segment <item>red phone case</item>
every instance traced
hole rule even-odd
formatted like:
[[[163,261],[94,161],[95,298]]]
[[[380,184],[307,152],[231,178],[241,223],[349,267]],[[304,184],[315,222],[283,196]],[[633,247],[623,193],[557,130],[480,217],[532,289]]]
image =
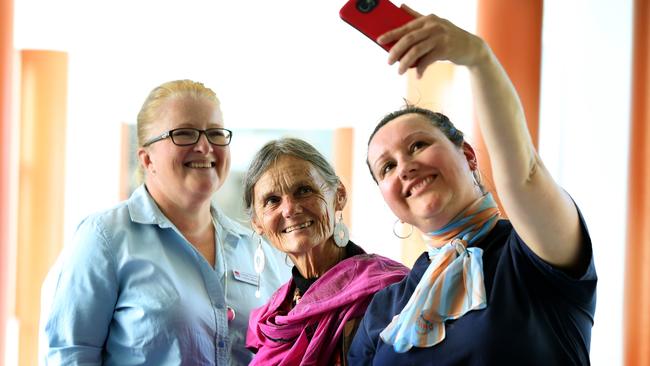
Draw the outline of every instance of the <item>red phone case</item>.
[[[391,30],[399,27],[411,21],[414,17],[388,0],[349,0],[340,10],[339,14],[342,19],[365,35],[376,43],[379,36]],[[379,45],[387,51],[395,44],[391,44]],[[360,8],[371,8],[371,10],[366,9],[367,12],[360,11]]]

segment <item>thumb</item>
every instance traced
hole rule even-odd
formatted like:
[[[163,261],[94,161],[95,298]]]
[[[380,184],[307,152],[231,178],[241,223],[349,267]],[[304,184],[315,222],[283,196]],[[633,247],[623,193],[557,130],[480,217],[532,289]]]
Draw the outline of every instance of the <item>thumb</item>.
[[[421,16],[423,15],[419,13],[411,8],[407,5],[405,4],[403,4],[399,7],[404,10],[409,14],[416,18]]]

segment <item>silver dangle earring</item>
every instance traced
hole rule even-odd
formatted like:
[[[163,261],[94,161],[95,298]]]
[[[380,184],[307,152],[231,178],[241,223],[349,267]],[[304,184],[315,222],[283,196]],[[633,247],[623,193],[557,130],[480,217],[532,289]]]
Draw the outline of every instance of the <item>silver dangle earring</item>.
[[[412,235],[413,231],[413,226],[409,224],[407,224],[410,228],[410,230],[407,235],[403,236],[398,234],[398,231],[396,230],[398,222],[402,224],[399,231],[401,232],[405,224],[398,219],[397,219],[394,224],[393,229],[393,233],[397,238],[402,239],[406,239],[410,237]]]
[[[333,235],[335,243],[338,247],[344,247],[348,245],[349,239],[349,232],[347,227],[343,221],[342,212],[340,212],[338,220],[335,220],[334,231]]]
[[[262,239],[260,235],[259,237],[258,246],[255,252],[254,259],[254,268],[257,275],[257,288],[255,294],[256,298],[260,298],[261,296],[260,290],[261,276],[265,266],[265,256],[264,252],[262,248]]]

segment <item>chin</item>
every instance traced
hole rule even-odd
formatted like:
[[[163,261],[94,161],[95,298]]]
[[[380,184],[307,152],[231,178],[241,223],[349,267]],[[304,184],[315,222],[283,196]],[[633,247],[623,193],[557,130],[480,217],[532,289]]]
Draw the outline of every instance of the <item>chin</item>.
[[[287,252],[290,252],[297,255],[300,254],[305,254],[310,252],[313,248],[317,246],[311,238],[302,238],[297,240],[286,243],[285,248],[287,248]]]
[[[439,202],[431,203],[418,209],[414,215],[417,221],[424,224],[433,222],[437,222],[440,220],[447,220],[443,217],[445,216],[445,212],[444,208],[446,207]]]
[[[205,191],[209,191],[213,193],[219,189],[223,185],[223,181],[217,178],[213,178],[208,180],[200,180],[189,183],[193,190]]]
[[[199,197],[207,200],[211,199],[212,196],[216,190],[213,185],[208,185],[210,186],[195,186],[187,190],[187,193],[195,197]]]
[[[436,194],[429,194],[423,197],[422,197],[419,203],[419,207],[418,211],[427,216],[437,215],[445,205],[445,201],[440,195]]]

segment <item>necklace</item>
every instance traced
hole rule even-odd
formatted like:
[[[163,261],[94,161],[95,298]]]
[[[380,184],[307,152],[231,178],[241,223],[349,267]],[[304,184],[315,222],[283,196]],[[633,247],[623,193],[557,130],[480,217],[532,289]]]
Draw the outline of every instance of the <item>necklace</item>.
[[[298,287],[296,287],[294,291],[293,300],[292,299],[293,307],[297,306],[300,301],[302,296],[300,291]]]
[[[219,235],[218,224],[214,217],[212,217],[214,227],[215,235],[215,241],[217,248],[219,257],[224,269],[224,300],[226,304],[226,312],[228,321],[231,322],[235,319],[236,314],[234,309],[228,305],[228,273],[227,262],[225,257],[222,243],[220,239],[222,235]]]

